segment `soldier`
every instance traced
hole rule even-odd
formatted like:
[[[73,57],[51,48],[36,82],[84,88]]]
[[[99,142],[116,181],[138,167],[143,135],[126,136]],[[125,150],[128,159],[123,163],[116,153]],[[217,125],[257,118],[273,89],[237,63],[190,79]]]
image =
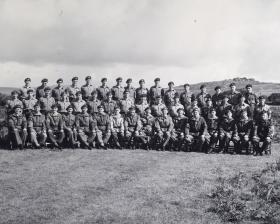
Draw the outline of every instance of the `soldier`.
[[[122,149],[124,137],[124,121],[123,117],[120,113],[120,109],[119,107],[115,107],[115,113],[110,117],[111,129],[111,136],[115,144],[118,149]]]
[[[216,146],[218,142],[219,137],[218,133],[219,129],[218,124],[219,126],[219,120],[217,116],[216,117],[216,112],[215,108],[212,107],[206,119],[208,135],[206,135],[206,139],[207,149],[206,153],[212,153],[216,148]]]
[[[130,93],[127,91],[124,92],[124,97],[123,99],[119,101],[119,106],[121,110],[121,113],[125,115],[128,114],[129,110],[130,107],[134,107],[134,100],[130,97]]]
[[[90,97],[92,92],[96,90],[95,89],[93,85],[92,84],[92,77],[90,76],[88,76],[85,78],[86,84],[81,87],[81,89],[83,100],[88,101]]]
[[[96,124],[96,132],[98,145],[102,148],[106,150],[107,150],[108,144],[109,138],[110,140],[111,132],[110,119],[109,115],[104,112],[104,107],[101,105],[99,105],[98,108],[98,113],[93,116],[93,118]]]
[[[236,90],[236,84],[234,83],[232,83],[229,85],[230,89],[231,89],[229,94],[228,95],[228,101],[232,106],[233,104],[233,107],[238,104],[239,100],[239,98],[240,92]]]
[[[129,92],[129,95],[131,99],[135,100],[135,89],[132,85],[132,80],[130,77],[129,80],[128,78],[126,82],[127,84],[127,85],[124,89],[124,90]]]
[[[8,124],[10,139],[12,144],[11,148],[13,149],[17,149],[18,148],[23,149],[25,145],[25,143],[27,136],[27,122],[25,117],[22,113],[22,108],[20,105],[16,105],[14,108],[14,113],[9,116],[8,120]]]
[[[164,94],[164,101],[167,107],[170,108],[174,102],[175,95],[177,94],[176,90],[174,88],[174,81],[173,83],[172,81],[168,83],[168,89]]]
[[[183,109],[184,111],[184,107],[180,102],[180,97],[178,93],[176,93],[174,97],[174,102],[172,104],[170,108],[170,112],[169,112],[171,117],[173,118],[177,116],[178,116],[178,109]]]
[[[253,93],[252,85],[251,84],[247,84],[246,87],[247,92],[245,94],[245,99],[246,97],[245,101],[249,106],[250,113],[249,116],[251,117],[253,116],[256,105],[259,103],[258,100],[258,98],[255,93]]]
[[[129,110],[129,114],[125,117],[124,121],[125,139],[127,143],[127,147],[130,148],[134,149],[135,147],[134,143],[137,143],[139,135],[139,131],[141,128],[141,123],[140,116],[136,114],[135,108],[134,107],[130,107]]]
[[[205,120],[207,120],[209,115],[210,114],[212,109],[214,108],[212,102],[211,98],[208,98],[206,101],[206,105],[202,108],[201,109],[201,114]]]
[[[22,101],[24,110],[24,114],[25,114],[27,118],[29,117],[34,109],[35,103],[36,105],[38,101],[35,97],[34,94],[34,90],[31,88],[27,90],[27,95]]]
[[[249,105],[245,103],[245,96],[242,94],[240,94],[239,97],[239,102],[234,108],[234,118],[237,120],[239,120],[241,116],[241,114],[243,110],[247,110],[247,113],[250,114],[250,112]]]
[[[76,92],[76,99],[72,101],[72,105],[74,110],[74,113],[77,114],[82,112],[81,107],[87,103],[85,102],[87,101],[83,100],[82,92],[81,91],[77,91],[79,92]]]
[[[263,152],[265,152],[265,154],[268,154],[269,147],[271,143],[273,136],[273,128],[271,120],[268,120],[268,116],[266,112],[264,111],[262,111],[260,115],[261,115],[260,120],[257,121],[255,126],[254,129],[254,133],[252,139],[253,146],[255,154],[256,155],[263,155]],[[261,141],[263,143],[262,146],[260,145]]]
[[[209,98],[211,98],[211,95],[207,93],[207,91],[206,84],[205,86],[204,84],[200,86],[200,88],[201,92],[197,95],[198,102],[198,106],[201,108],[205,106],[206,104],[206,100]]]
[[[87,105],[83,105],[81,109],[82,109],[82,113],[78,114],[76,117],[76,127],[78,135],[78,139],[81,143],[83,147],[85,147],[90,150],[92,150],[92,146],[93,142],[96,137],[96,132],[95,128],[96,124],[94,120],[93,122],[92,116],[87,113],[88,108]]]
[[[116,101],[115,102],[112,98],[112,94],[113,93],[109,92],[107,94],[107,99],[103,101],[102,101],[101,105],[103,105],[104,109],[105,112],[110,116],[114,114],[116,106],[117,107],[118,107]]]
[[[63,85],[63,80],[64,79],[60,78],[57,81],[57,86],[52,89],[52,97],[55,99],[56,103],[61,100],[62,95],[65,91],[65,89]]]
[[[44,115],[48,115],[46,114],[48,113],[52,110],[52,106],[55,104],[55,100],[52,96],[51,98],[51,88],[49,87],[47,87],[43,90],[45,91],[45,95],[39,99],[40,107],[41,105],[41,110]]]
[[[219,127],[219,152],[222,153],[228,152],[229,143],[233,140],[233,136],[236,136],[237,132],[236,122],[235,121],[232,116],[233,114],[231,109],[227,109],[225,112],[225,116],[221,119]]]
[[[45,115],[44,115],[40,112],[41,108],[40,109],[40,104],[35,104],[34,107],[34,112],[28,119],[27,127],[30,134],[31,142],[37,149],[41,149],[40,148],[45,146],[45,144],[47,137],[46,126],[46,122]]]
[[[78,145],[77,140],[77,130],[75,124],[76,126],[76,117],[73,113],[74,109],[72,105],[69,105],[67,108],[67,113],[63,114],[62,117],[63,123],[63,127],[65,134],[66,139],[66,143],[73,149]]]
[[[107,78],[102,78],[101,80],[102,84],[98,89],[97,87],[98,98],[100,101],[104,101],[107,100],[108,93],[112,91],[110,89],[107,85]]]
[[[253,126],[253,121],[250,119],[249,119],[247,110],[246,109],[241,111],[241,115],[239,119],[237,120],[236,124],[237,132],[235,136],[233,136],[233,138],[235,149],[234,154],[239,153],[240,153],[245,149],[247,154],[249,154],[249,140],[250,140],[252,136]]]
[[[193,98],[192,101],[191,105],[186,108],[185,111],[185,115],[190,119],[191,119],[193,115],[193,111],[195,110],[199,110],[198,111],[201,115],[201,110],[198,106],[198,102],[197,98]]]
[[[162,109],[167,107],[164,105],[166,104],[162,103],[162,99],[161,96],[157,96],[156,99],[155,104],[152,104],[151,108],[152,112],[152,115],[156,117],[158,117],[162,116]]]
[[[113,95],[113,100],[117,101],[117,103],[122,99],[123,99],[124,88],[121,84],[122,82],[122,78],[120,77],[119,76],[116,80],[117,84],[111,89],[111,91]]]
[[[87,105],[89,113],[92,115],[94,115],[98,113],[98,106],[101,105],[101,101],[99,100],[98,99],[98,93],[95,91],[92,92],[92,97],[91,99],[87,101]]]
[[[61,98],[60,102],[59,100],[57,104],[59,105],[59,113],[64,114],[68,113],[67,112],[67,109],[71,104],[69,100],[69,96],[68,92],[63,92]]]
[[[41,86],[39,86],[36,90],[36,97],[38,100],[43,97],[44,97],[45,93],[45,88],[46,88],[48,83],[48,79],[45,78],[41,80]]]
[[[150,102],[151,104],[155,104],[155,101],[156,103],[158,97],[162,98],[164,95],[164,90],[160,85],[160,78],[156,78],[155,81],[154,79],[155,85],[150,88],[150,92],[149,94],[150,98]]]
[[[174,124],[171,117],[168,114],[168,110],[165,106],[163,109],[162,107],[162,116],[156,118],[155,124],[156,138],[156,149],[158,150],[162,149],[162,151],[165,151],[170,141],[171,136],[174,128]]]
[[[263,112],[263,111],[267,113],[269,121],[271,118],[272,112],[269,105],[268,105],[264,102],[266,101],[265,96],[260,96],[259,99],[259,104],[255,107],[254,116],[253,115],[255,121],[262,120],[260,119],[261,117],[261,112]]]
[[[61,145],[65,137],[63,127],[63,121],[62,116],[59,112],[58,114],[58,105],[56,104],[51,105],[52,111],[46,115],[46,125],[48,132],[48,136],[52,144],[52,146],[53,148],[62,149],[62,147]]]
[[[22,100],[26,98],[28,94],[27,91],[31,89],[34,91],[34,90],[31,86],[31,79],[29,78],[25,78],[24,83],[25,81],[25,85],[21,88],[19,92],[20,96],[19,98]]]
[[[72,80],[72,84],[65,90],[68,92],[69,96],[69,101],[71,102],[75,99],[76,95],[77,92],[81,91],[79,87],[78,86],[78,77],[73,77]]]
[[[184,90],[181,94],[180,97],[180,101],[183,106],[184,106],[185,110],[185,115],[187,110],[191,105],[192,101],[193,98],[194,100],[195,96],[190,90],[190,85],[188,84],[184,84]]]
[[[148,88],[145,87],[145,81],[146,80],[143,79],[139,80],[139,84],[141,86],[137,88],[135,92],[135,102],[136,104],[140,104],[141,98],[142,95],[146,95],[147,97],[148,103],[149,101],[149,92]]]
[[[223,95],[223,99],[221,103],[216,109],[218,118],[221,120],[222,120],[225,114],[225,111],[229,109],[232,110],[232,105],[228,103],[228,99],[229,100],[227,95]]]
[[[145,113],[146,108],[150,107],[149,106],[148,102],[147,101],[147,95],[143,94],[141,97],[140,104],[137,104],[136,107],[137,114],[141,115],[139,116],[142,117],[143,117]]]
[[[22,109],[23,105],[22,101],[18,99],[19,93],[18,91],[14,90],[11,92],[11,98],[12,98],[11,100],[7,100],[6,106],[7,114],[9,115],[14,112],[14,110],[13,112],[15,106],[19,105]]]
[[[217,108],[216,107],[220,104],[218,103],[221,102],[223,97],[223,94],[220,86],[216,86],[215,89],[215,93],[212,97],[213,107]]]
[[[207,125],[205,120],[201,115],[200,117],[200,112],[198,108],[197,108],[193,110],[193,115],[191,119],[189,121],[189,130],[187,131],[185,139],[186,139],[187,147],[187,151],[190,151],[191,148],[194,151],[201,152],[203,151],[203,147],[206,140],[207,130]]]

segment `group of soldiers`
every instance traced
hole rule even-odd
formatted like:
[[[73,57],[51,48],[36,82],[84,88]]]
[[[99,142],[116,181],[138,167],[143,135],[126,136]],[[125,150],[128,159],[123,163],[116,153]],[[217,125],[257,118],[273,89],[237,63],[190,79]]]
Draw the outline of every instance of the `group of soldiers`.
[[[206,85],[200,85],[200,93],[196,95],[192,93],[189,84],[185,84],[183,92],[179,93],[174,89],[174,82],[168,82],[168,88],[161,87],[159,77],[154,80],[155,84],[149,90],[145,85],[145,80],[141,79],[138,88],[132,87],[132,79],[127,79],[125,87],[121,84],[124,80],[120,77],[116,79],[116,85],[111,88],[107,87],[107,78],[102,78],[101,86],[97,88],[92,85],[92,76],[86,76],[85,84],[80,87],[78,77],[73,77],[71,86],[65,87],[62,79],[57,79],[57,86],[50,88],[47,79],[43,79],[41,85],[35,89],[31,85],[31,78],[24,79],[25,85],[17,91],[11,92],[11,100],[7,101],[6,107],[8,116],[8,124],[11,149],[30,147],[39,148],[46,147],[47,142],[53,149],[72,148],[86,148],[90,150],[94,148],[107,149],[108,147],[120,149],[124,148],[133,149],[137,148],[161,150],[192,151],[211,153],[243,153],[261,155],[268,152],[273,136],[273,127],[271,121],[271,111],[265,100],[265,96],[257,97],[253,92],[252,85],[248,84],[245,93],[237,92],[235,83],[231,83],[229,91],[223,92],[220,86],[215,87],[215,95],[208,94]]]

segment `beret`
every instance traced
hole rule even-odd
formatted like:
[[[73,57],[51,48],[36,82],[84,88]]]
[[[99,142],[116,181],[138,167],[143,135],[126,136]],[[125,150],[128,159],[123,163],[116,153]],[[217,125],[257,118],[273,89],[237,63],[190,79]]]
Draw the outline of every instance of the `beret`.
[[[143,79],[141,79],[140,78],[139,83],[143,83],[144,82],[145,84],[145,80]]]
[[[172,85],[170,84],[174,85],[174,83],[175,82],[171,81],[167,84],[170,85]]]
[[[91,95],[97,95],[97,90],[96,92],[95,90],[91,92]]]
[[[159,96],[156,96],[156,99],[161,99],[161,96],[157,95]]]
[[[206,99],[206,102],[211,101],[213,100],[209,97]]]
[[[206,88],[206,85],[202,84],[200,87],[200,89],[205,88]]]
[[[83,93],[81,91],[77,91],[76,94],[76,96],[81,95]]]
[[[128,79],[127,79],[126,83],[131,83],[132,81],[132,79],[130,78]]]
[[[112,96],[113,95],[111,91],[110,91],[105,95],[110,96]]]
[[[148,107],[144,109],[146,110],[144,111],[151,110],[151,109],[152,108]]]
[[[64,79],[60,78],[57,80],[57,84],[59,82],[63,82],[63,80]]]
[[[183,108],[179,108],[178,107],[177,112],[181,110],[184,111],[184,109]]]
[[[118,81],[122,81],[122,79],[123,78],[119,77],[115,80]]]
[[[216,86],[214,90],[221,89],[221,86]]]
[[[85,108],[89,108],[88,107],[85,103],[81,108],[81,109]]]
[[[77,80],[78,80],[78,77],[74,77],[73,76],[72,81]]]
[[[142,98],[147,97],[147,94],[141,94],[140,98],[141,97]]]
[[[183,85],[185,86],[183,87],[189,86],[191,85],[187,83]]]
[[[250,88],[248,87],[252,88],[252,84],[248,84],[247,83],[246,88]]]
[[[31,79],[29,78],[25,78],[24,82],[25,81],[31,81]]]
[[[135,110],[135,106],[134,108],[133,106],[129,108],[130,112],[132,110]]]
[[[230,87],[235,86],[237,85],[234,83],[230,83],[229,87],[230,85]]]
[[[45,78],[40,81],[42,82],[48,82],[48,79]]]
[[[210,111],[210,112],[215,111],[216,113],[216,109],[215,108],[211,108]]]
[[[35,92],[34,91],[33,89],[29,89],[28,88],[27,93],[31,92]]]
[[[44,91],[50,91],[52,89],[50,87],[46,87],[45,86]]]
[[[69,108],[74,109],[72,105],[69,105],[66,109],[68,110],[71,109]]]
[[[155,81],[160,81],[160,78],[155,78],[154,81],[157,82]]]
[[[85,80],[91,79],[91,76],[86,76]]]
[[[21,105],[15,105],[13,109],[17,109],[18,108],[22,109]]]
[[[259,96],[259,99],[265,99],[267,98],[263,95]]]
[[[180,98],[179,94],[176,92],[174,98]]]
[[[98,105],[97,109],[98,108],[99,109],[103,108],[104,109],[103,105]]]
[[[53,104],[51,107],[52,109],[57,108],[59,108],[59,105],[57,104]]]
[[[193,110],[193,112],[198,111],[199,111],[199,108],[197,107],[196,106]]]
[[[40,103],[36,103],[34,106],[34,109],[36,107],[40,107]]]
[[[161,110],[161,111],[166,110],[168,111],[167,107],[163,107]]]
[[[103,78],[102,77],[101,82],[107,81],[107,78]]]

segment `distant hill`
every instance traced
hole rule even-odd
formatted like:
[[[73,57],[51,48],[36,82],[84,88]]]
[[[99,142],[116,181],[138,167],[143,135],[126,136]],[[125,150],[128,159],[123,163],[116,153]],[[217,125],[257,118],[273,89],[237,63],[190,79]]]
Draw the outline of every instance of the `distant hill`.
[[[13,90],[16,90],[20,88],[8,87],[0,87],[0,93],[8,95],[10,95]]]

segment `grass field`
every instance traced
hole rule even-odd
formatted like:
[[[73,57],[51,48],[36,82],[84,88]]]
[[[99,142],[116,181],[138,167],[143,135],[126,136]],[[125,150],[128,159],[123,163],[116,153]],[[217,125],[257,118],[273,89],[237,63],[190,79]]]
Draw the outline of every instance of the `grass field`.
[[[200,153],[168,152],[161,152],[137,150],[133,151],[125,150],[110,150],[106,151],[98,150],[89,151],[85,150],[65,150],[58,152],[43,150],[12,151],[0,150],[0,200],[1,204],[0,211],[0,223],[119,223],[223,223],[218,216],[207,211],[211,204],[211,200],[208,196],[216,184],[218,177],[233,175],[240,171],[250,173],[265,167],[267,162],[273,162],[280,157],[279,145],[273,145],[273,156],[258,157],[241,155],[208,155]]]

